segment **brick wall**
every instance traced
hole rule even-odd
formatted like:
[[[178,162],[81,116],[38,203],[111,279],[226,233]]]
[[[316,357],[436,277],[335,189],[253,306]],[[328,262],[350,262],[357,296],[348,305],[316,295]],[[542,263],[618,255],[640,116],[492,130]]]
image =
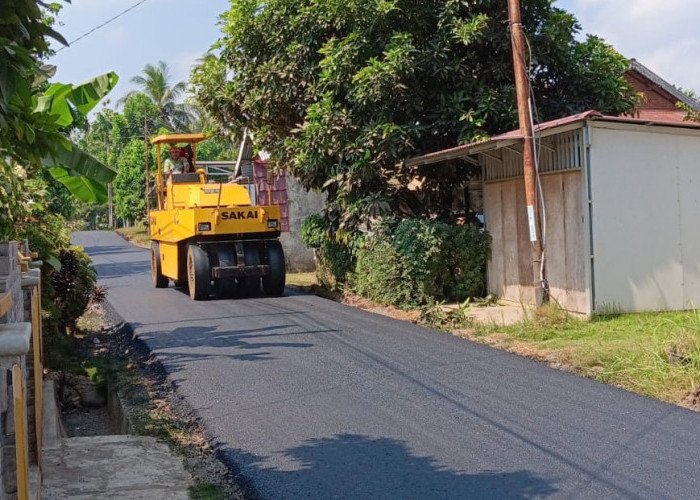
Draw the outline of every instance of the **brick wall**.
[[[675,106],[677,99],[649,80],[636,72],[631,71],[624,74],[626,80],[633,86],[635,90],[644,94],[644,98],[640,104],[639,109],[652,109],[675,110]]]

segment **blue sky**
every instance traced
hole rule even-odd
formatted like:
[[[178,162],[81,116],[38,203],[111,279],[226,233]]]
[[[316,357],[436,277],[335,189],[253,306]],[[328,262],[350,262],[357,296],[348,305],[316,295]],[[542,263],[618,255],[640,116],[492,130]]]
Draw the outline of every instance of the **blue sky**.
[[[119,83],[109,96],[112,104],[134,87],[129,79],[141,73],[146,64],[156,64],[160,60],[165,61],[171,69],[174,81],[187,80],[192,64],[205,53],[219,37],[218,16],[229,8],[229,0],[147,0],[129,12],[59,52],[48,62],[57,66],[57,72],[53,81],[68,83],[79,83],[106,72],[115,71],[120,77]],[[58,18],[60,24],[55,28],[70,42],[128,8],[136,4],[138,0],[72,0],[72,4],[65,4]]]
[[[54,81],[78,83],[108,71],[116,71],[121,80],[110,96],[112,103],[131,89],[130,78],[141,73],[145,65],[163,60],[170,66],[175,81],[186,80],[191,66],[219,38],[218,16],[229,8],[229,0],[147,0],[129,12],[60,52],[48,62],[58,66]],[[700,16],[700,0],[556,0],[555,4],[576,15],[585,33],[592,33],[602,36],[626,57],[635,58],[671,83],[700,92],[700,31],[696,28]],[[59,17],[58,31],[70,42],[135,4],[139,0],[74,0],[65,5]]]

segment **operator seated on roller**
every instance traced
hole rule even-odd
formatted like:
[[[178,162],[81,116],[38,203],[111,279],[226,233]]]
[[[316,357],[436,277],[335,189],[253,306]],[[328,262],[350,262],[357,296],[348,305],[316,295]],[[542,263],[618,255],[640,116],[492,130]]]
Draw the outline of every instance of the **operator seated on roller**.
[[[173,174],[180,174],[186,171],[189,166],[187,159],[182,153],[182,149],[176,146],[172,146],[169,151],[170,157],[166,159],[163,165],[163,171],[167,178],[166,182],[169,183]]]
[[[179,151],[181,151],[181,155],[186,161],[186,165],[183,173],[194,173],[196,172],[193,161],[194,159],[194,154],[192,146],[188,144]]]

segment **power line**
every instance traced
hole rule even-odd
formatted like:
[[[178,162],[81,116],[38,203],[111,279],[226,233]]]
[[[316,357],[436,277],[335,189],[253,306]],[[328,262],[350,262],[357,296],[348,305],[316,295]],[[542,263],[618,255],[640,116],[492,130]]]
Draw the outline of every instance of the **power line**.
[[[115,20],[125,14],[147,1],[148,0],[139,0],[138,2],[113,17],[105,22],[93,28],[87,32],[72,41],[66,46],[61,47],[55,51],[59,52],[62,50],[71,46],[78,41],[84,38]]]

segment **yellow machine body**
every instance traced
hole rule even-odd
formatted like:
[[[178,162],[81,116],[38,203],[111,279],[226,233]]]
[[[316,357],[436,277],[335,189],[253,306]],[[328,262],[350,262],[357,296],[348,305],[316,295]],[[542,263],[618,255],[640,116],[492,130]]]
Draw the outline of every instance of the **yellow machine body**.
[[[186,142],[195,145],[206,137],[201,134],[173,134],[157,137],[151,141],[157,146],[158,167],[155,186],[157,193],[156,206],[149,209],[149,231],[151,240],[156,243],[156,250],[152,250],[152,271],[163,280],[171,279],[177,283],[192,283],[194,271],[189,269],[194,266],[187,260],[190,246],[202,247],[206,253],[209,267],[203,272],[212,274],[203,282],[236,281],[231,276],[249,276],[238,280],[242,281],[247,279],[250,287],[251,273],[257,273],[258,285],[261,275],[265,286],[265,276],[270,274],[270,266],[267,262],[270,242],[274,240],[281,253],[281,247],[276,240],[280,233],[280,207],[276,205],[261,206],[252,204],[250,190],[255,189],[254,184],[245,185],[234,182],[208,182],[204,171],[200,169],[193,173],[175,174],[168,178],[163,174],[160,150],[161,144],[174,144]],[[246,252],[255,252],[254,259],[244,256]],[[230,261],[226,265],[220,264],[222,260]],[[194,162],[196,167],[196,146]]]
[[[184,281],[185,277],[178,273],[178,260],[180,256],[178,243],[207,236],[238,238],[244,235],[254,235],[265,238],[266,233],[275,238],[279,231],[280,210],[278,206],[251,206],[234,205],[226,207],[181,209],[175,208],[171,210],[151,211],[150,217],[151,239],[160,242],[160,257],[163,275],[175,281]],[[274,228],[268,227],[268,223],[276,224]]]

